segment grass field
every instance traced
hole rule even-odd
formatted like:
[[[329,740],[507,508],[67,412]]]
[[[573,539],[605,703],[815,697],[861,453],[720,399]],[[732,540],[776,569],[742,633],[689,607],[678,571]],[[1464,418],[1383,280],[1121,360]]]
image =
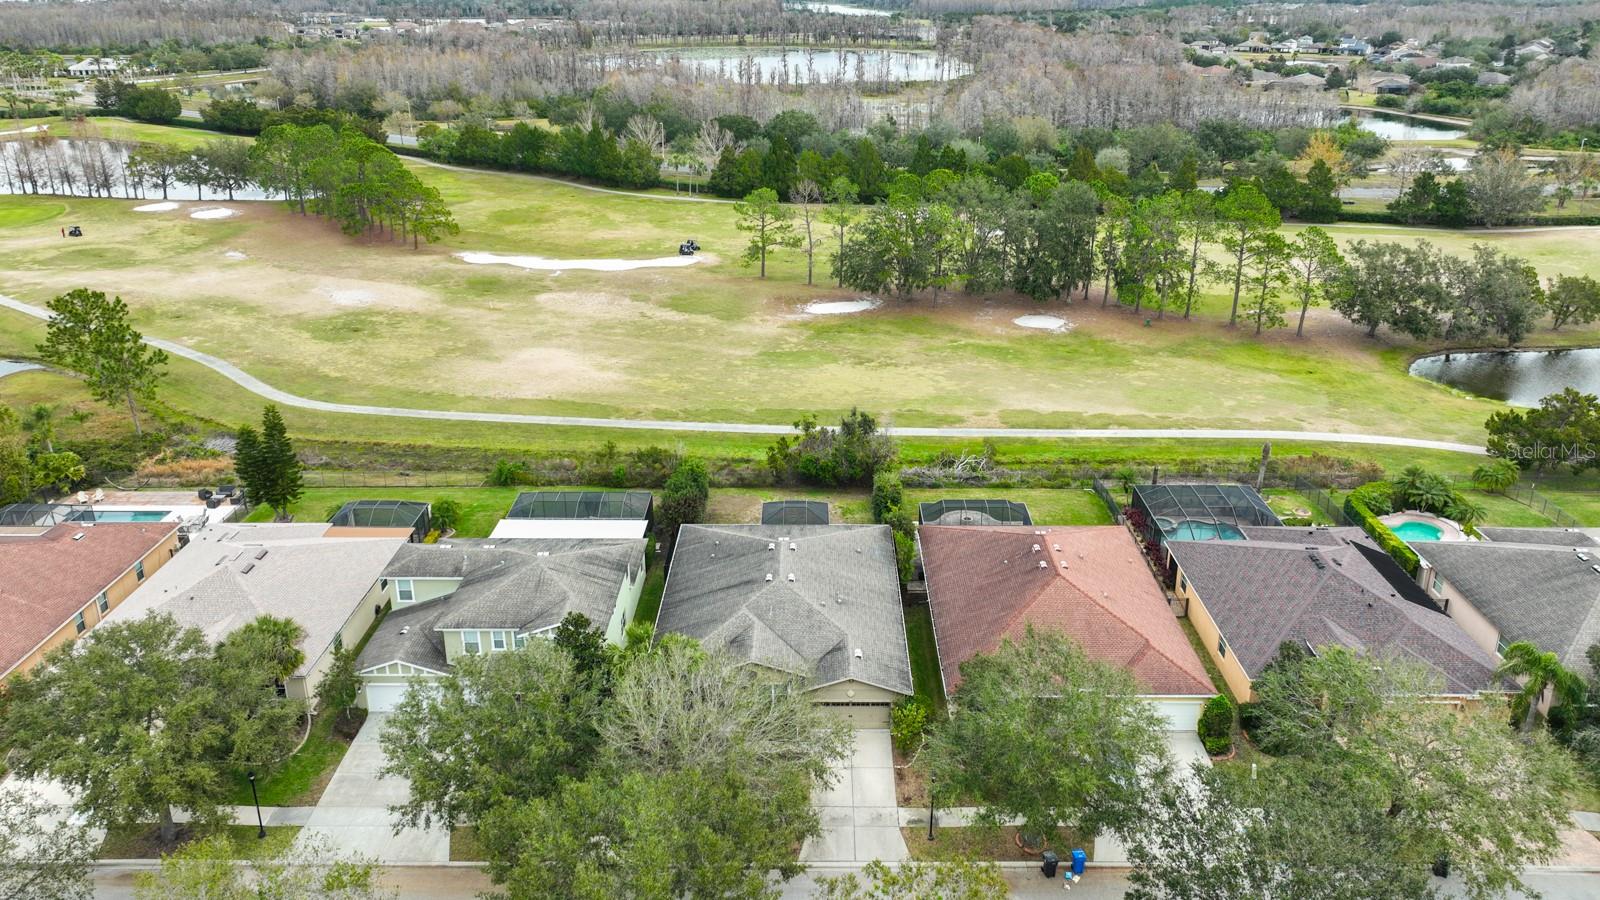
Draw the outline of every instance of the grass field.
[[[141,329],[229,359],[276,386],[310,397],[383,405],[625,417],[786,422],[807,411],[829,413],[855,402],[903,425],[1264,427],[1385,432],[1473,440],[1494,405],[1407,376],[1403,363],[1426,347],[1385,339],[1370,341],[1329,313],[1314,313],[1308,341],[1281,332],[1260,340],[1219,322],[1226,301],[1219,288],[1205,298],[1201,319],[1152,323],[1089,304],[1047,304],[1077,326],[1063,335],[1012,326],[1011,318],[1041,308],[1028,300],[947,295],[843,317],[806,317],[804,303],[848,293],[803,285],[803,256],[791,250],[778,255],[764,284],[734,261],[741,244],[730,206],[624,198],[515,175],[462,172],[417,164],[417,172],[445,194],[462,225],[462,234],[418,252],[387,242],[354,240],[272,203],[236,203],[236,219],[197,221],[177,213],[132,213],[130,201],[0,197],[0,281],[3,292],[37,304],[71,287],[88,286],[123,295]],[[1600,262],[1583,250],[1591,232],[1484,235],[1338,225],[1340,239],[1426,237],[1461,253],[1475,240],[1489,240],[1527,258],[1546,273],[1600,270]],[[450,254],[470,250],[576,258],[669,256],[690,235],[710,254],[694,268],[560,273],[466,264]],[[166,403],[204,417],[230,422],[258,401],[215,389],[215,379],[176,365]],[[32,324],[9,312],[0,317],[0,353],[27,351]],[[88,238],[63,242],[57,225],[82,224]],[[159,129],[167,139],[210,138],[206,132]],[[451,428],[434,423],[407,424],[413,436]],[[98,128],[156,129],[97,119]],[[1575,331],[1562,341],[1594,340]]]

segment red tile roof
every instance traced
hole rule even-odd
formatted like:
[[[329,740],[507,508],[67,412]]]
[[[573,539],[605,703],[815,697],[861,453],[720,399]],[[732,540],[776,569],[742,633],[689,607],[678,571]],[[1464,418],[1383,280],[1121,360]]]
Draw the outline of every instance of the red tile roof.
[[[56,526],[38,535],[0,535],[0,623],[0,673],[11,669],[95,597],[176,530],[177,523],[106,523],[89,525],[69,523]]]
[[[1160,695],[1207,695],[1216,691],[1127,529],[1116,526],[997,527],[923,526],[919,530],[933,623],[947,693],[960,684],[959,664],[977,654],[994,651],[1004,638],[1019,639],[1029,627],[1063,631],[1080,643],[1091,656],[1129,669],[1150,693]]]

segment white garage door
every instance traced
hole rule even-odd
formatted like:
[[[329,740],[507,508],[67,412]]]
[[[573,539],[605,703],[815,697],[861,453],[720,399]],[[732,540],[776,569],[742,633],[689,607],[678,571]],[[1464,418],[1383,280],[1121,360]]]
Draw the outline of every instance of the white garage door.
[[[408,686],[403,683],[369,683],[364,686],[366,707],[371,712],[388,712],[393,710],[403,697]]]
[[[824,703],[819,705],[831,713],[841,718],[856,728],[890,728],[890,705],[881,703]]]

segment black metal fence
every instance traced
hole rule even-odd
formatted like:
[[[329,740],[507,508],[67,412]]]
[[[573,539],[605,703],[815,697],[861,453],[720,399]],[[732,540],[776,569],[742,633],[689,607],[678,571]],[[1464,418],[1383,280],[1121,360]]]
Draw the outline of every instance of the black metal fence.
[[[1341,505],[1323,489],[1312,483],[1302,478],[1297,478],[1293,486],[1318,510],[1332,522],[1336,525],[1349,526],[1353,524],[1345,514]]]
[[[483,476],[469,473],[428,472],[408,473],[332,472],[309,470],[303,473],[303,486],[310,488],[473,488],[488,486]]]
[[[1582,523],[1530,486],[1518,484],[1506,490],[1505,496],[1545,516],[1561,527],[1580,527]]]
[[[1126,520],[1121,507],[1115,499],[1106,485],[1098,476],[1093,476],[1092,481],[1092,489],[1106,507],[1115,524],[1124,524]]]

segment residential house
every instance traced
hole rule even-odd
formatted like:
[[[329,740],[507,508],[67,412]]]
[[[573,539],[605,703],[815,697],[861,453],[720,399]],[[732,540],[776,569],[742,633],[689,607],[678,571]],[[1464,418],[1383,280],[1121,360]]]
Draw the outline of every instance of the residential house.
[[[67,522],[40,528],[19,526],[0,529],[0,674],[1,679],[33,668],[49,650],[72,640],[100,623],[147,579],[158,572],[178,550],[181,541],[177,522],[105,523]]]
[[[286,696],[311,700],[338,647],[357,647],[386,601],[378,579],[399,548],[407,543],[401,538],[327,537],[330,526],[324,523],[216,525],[193,534],[188,546],[112,612],[108,619],[124,621],[150,614],[169,614],[181,625],[199,628],[211,642],[220,642],[237,629],[262,616],[286,618],[298,623],[306,634],[298,645],[305,658],[283,685]]]
[[[1238,698],[1251,697],[1253,679],[1276,658],[1282,644],[1293,643],[1312,649],[1335,644],[1375,655],[1395,655],[1424,663],[1443,679],[1445,696],[1466,700],[1497,687],[1495,656],[1483,648],[1359,528],[1240,526],[1237,539],[1203,540],[1170,539],[1165,543],[1175,593],[1196,633]]]
[[[1354,38],[1341,38],[1332,51],[1341,55],[1366,56],[1373,52],[1372,46],[1366,41]]]
[[[520,493],[506,517],[498,522],[491,534],[492,538],[545,539],[590,538],[629,539],[645,538],[650,532],[653,522],[652,494],[647,491],[588,491],[547,490]]]
[[[1503,73],[1493,72],[1482,72],[1477,76],[1476,85],[1480,87],[1488,87],[1501,86],[1511,83],[1512,77]]]
[[[1308,73],[1302,73],[1289,77],[1280,79],[1267,85],[1268,89],[1274,90],[1303,91],[1323,90],[1326,86],[1326,80],[1324,76]]]
[[[1473,60],[1469,58],[1461,56],[1454,56],[1438,60],[1436,67],[1441,70],[1468,69],[1476,67],[1477,63]]]
[[[1212,65],[1214,66],[1199,67],[1195,70],[1197,75],[1202,78],[1208,79],[1227,78],[1233,74],[1233,69],[1223,65]]]
[[[1597,675],[1585,657],[1588,647],[1600,641],[1600,546],[1591,535],[1559,529],[1485,528],[1482,533],[1491,540],[1460,542],[1417,542],[1410,545],[1424,562],[1417,580],[1484,651],[1499,655],[1512,642],[1527,641],[1557,655],[1565,666],[1586,675]]]
[[[364,686],[360,702],[372,711],[390,711],[413,681],[441,678],[464,656],[499,652],[522,647],[532,638],[549,637],[569,614],[581,613],[615,645],[622,645],[627,628],[635,619],[646,573],[645,539],[448,540],[435,544],[406,544],[383,570],[380,587],[392,608],[368,642],[356,664]]]
[[[88,79],[108,76],[117,74],[122,69],[122,64],[119,60],[108,57],[93,57],[82,59],[65,67],[68,77]]]
[[[888,728],[892,703],[914,693],[894,546],[888,526],[844,525],[685,525],[679,530],[657,624],[657,634],[681,633],[760,668],[804,679],[813,701],[860,727]]]
[[[1091,657],[1128,669],[1173,731],[1196,731],[1201,708],[1217,691],[1128,529],[1118,526],[965,526],[923,525],[918,533],[944,691],[959,697],[962,664],[976,655],[993,652],[1003,641],[1020,639],[1029,628],[1065,633],[1079,643]]]
[[[1398,73],[1393,73],[1374,78],[1368,85],[1368,90],[1373,93],[1383,95],[1406,95],[1410,93],[1412,88],[1412,81],[1409,76]]]

